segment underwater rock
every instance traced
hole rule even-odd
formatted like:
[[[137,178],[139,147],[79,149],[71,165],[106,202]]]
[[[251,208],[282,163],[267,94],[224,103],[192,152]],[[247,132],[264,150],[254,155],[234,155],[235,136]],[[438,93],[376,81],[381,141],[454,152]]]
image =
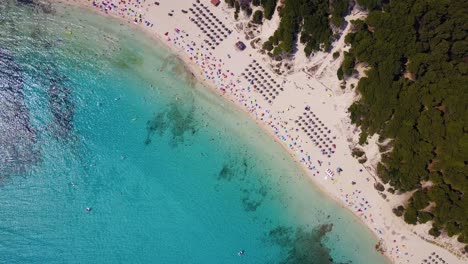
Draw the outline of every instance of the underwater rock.
[[[37,133],[30,122],[29,110],[25,103],[25,96],[23,92],[23,85],[22,72],[20,68],[15,62],[12,54],[7,50],[0,48],[0,177],[3,177],[23,172],[40,159],[39,152],[36,146],[36,139]]]
[[[194,115],[194,111],[195,111],[193,107],[188,110],[183,111],[178,104],[174,103],[169,106],[167,110],[156,114],[151,120],[147,121],[147,135],[145,141],[144,140],[145,145],[149,145],[152,141],[152,138],[156,132],[161,137],[167,130],[170,134],[171,138],[171,145],[175,147],[180,144],[184,143],[186,136],[190,135],[194,135],[198,130],[196,122]]]
[[[285,250],[285,257],[278,263],[285,264],[331,264],[335,263],[330,255],[330,251],[322,242],[327,233],[331,232],[334,224],[322,224],[311,230],[307,230],[303,228],[298,228],[294,229],[289,227],[279,226],[273,229],[267,234],[266,241],[268,243],[279,246]]]
[[[53,117],[53,121],[50,126],[52,131],[55,136],[64,139],[68,138],[70,135],[70,133],[73,129],[73,120],[75,112],[75,105],[71,99],[71,89],[63,84],[56,81],[52,79],[52,84],[48,91],[49,99],[49,109],[51,112]]]

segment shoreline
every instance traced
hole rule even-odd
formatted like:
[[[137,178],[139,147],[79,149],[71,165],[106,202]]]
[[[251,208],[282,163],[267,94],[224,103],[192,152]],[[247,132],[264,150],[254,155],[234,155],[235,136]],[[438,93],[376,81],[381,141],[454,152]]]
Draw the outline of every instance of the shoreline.
[[[268,118],[268,115],[272,116],[271,112],[275,112],[273,105],[269,105],[257,100],[250,90],[246,93],[250,98],[254,98],[255,105],[260,105],[260,111],[254,111],[242,101],[236,101],[235,94],[229,93],[227,88],[220,89],[220,87],[205,77],[203,69],[200,69],[200,65],[187,54],[182,47],[175,45],[173,41],[167,41],[161,33],[165,31],[169,32],[168,28],[176,26],[169,23],[171,25],[162,25],[167,27],[160,32],[152,32],[151,28],[146,27],[142,24],[138,24],[130,25],[139,30],[163,47],[168,49],[182,64],[189,75],[196,80],[196,82],[202,86],[206,86],[210,92],[214,91],[216,95],[225,98],[222,99],[234,104],[236,109],[246,113],[261,129],[269,135],[286,150],[291,159],[300,167],[302,172],[314,185],[321,192],[328,198],[332,199],[341,207],[351,211],[353,216],[370,229],[377,241],[383,242],[384,254],[389,261],[396,263],[412,263],[421,262],[423,257],[431,253],[424,250],[436,251],[439,255],[443,255],[445,258],[453,261],[455,256],[446,250],[432,244],[420,238],[417,234],[413,234],[414,231],[399,218],[393,215],[388,203],[377,199],[382,199],[374,188],[372,182],[368,180],[367,185],[361,184],[366,182],[362,180],[362,171],[358,178],[361,178],[357,186],[366,191],[369,195],[365,196],[366,200],[372,201],[377,207],[365,208],[372,212],[370,218],[362,211],[357,211],[353,209],[355,199],[349,199],[354,201],[348,202],[348,194],[354,191],[355,187],[349,186],[349,182],[358,182],[354,178],[346,179],[348,182],[347,187],[339,188],[336,183],[343,185],[343,180],[339,180],[345,176],[340,175],[336,177],[336,181],[332,178],[323,180],[323,174],[314,174],[314,170],[311,170],[306,162],[302,162],[300,158],[303,141],[296,140],[301,137],[295,135],[283,140],[279,137],[281,129],[272,129],[273,123],[277,119],[272,117]],[[101,15],[106,15],[118,20],[132,24],[128,18],[107,12],[106,13],[92,6],[92,2],[88,0],[60,0],[55,2],[62,4],[76,6]],[[280,102],[284,108],[277,107],[276,112],[281,113],[281,108],[284,114],[285,105],[290,110],[300,109],[302,112],[302,106],[299,99],[293,98],[285,103],[282,97],[282,102]],[[392,238],[402,237],[401,236],[405,237],[405,250],[401,247],[395,246],[390,249]],[[315,170],[325,170],[325,167],[334,168],[330,165],[330,161],[335,163],[336,158],[343,159],[343,156],[339,157],[337,153],[332,159],[327,160],[329,165],[321,166]],[[290,82],[295,77],[291,75],[277,77],[278,82],[282,82],[287,85],[286,80]],[[243,52],[252,52],[254,56],[250,56],[261,62],[263,58],[252,49]],[[384,229],[390,224],[394,225],[394,229],[401,233],[396,235],[389,231]],[[286,122],[285,127],[292,121],[291,114],[285,114],[286,119],[279,122]],[[344,154],[347,159],[353,159],[354,163],[358,163],[355,159],[349,155]],[[289,104],[295,101],[300,102],[289,108]],[[368,172],[364,172],[364,176],[375,177]],[[240,33],[233,30],[237,37],[242,37]],[[405,251],[415,253],[412,255],[401,253]],[[181,9],[175,4],[170,4],[175,9]],[[177,26],[183,27],[188,26],[181,22]],[[289,139],[295,143],[286,144]],[[372,216],[374,211],[379,217]],[[156,14],[161,15],[154,10],[150,10]],[[341,147],[348,151],[347,146]],[[325,98],[328,95],[325,88]],[[343,135],[336,135],[341,137],[343,143]],[[228,54],[228,57],[230,57],[227,50],[224,55]],[[147,9],[148,15],[151,12]],[[361,199],[361,194],[357,196]],[[296,85],[296,79],[293,84]],[[317,156],[314,154],[314,160]],[[352,174],[358,174],[357,171]],[[173,35],[172,31],[169,36]],[[349,170],[346,169],[344,174]],[[189,32],[183,30],[181,32]],[[226,87],[223,83],[222,87]],[[210,2],[206,1],[207,5]],[[227,39],[232,39],[231,36]],[[345,190],[340,192],[340,189]],[[425,246],[429,244],[432,246]],[[419,250],[423,252],[416,252]],[[425,243],[423,246],[421,243]],[[460,262],[462,259],[458,259]],[[362,165],[360,166],[365,169]]]

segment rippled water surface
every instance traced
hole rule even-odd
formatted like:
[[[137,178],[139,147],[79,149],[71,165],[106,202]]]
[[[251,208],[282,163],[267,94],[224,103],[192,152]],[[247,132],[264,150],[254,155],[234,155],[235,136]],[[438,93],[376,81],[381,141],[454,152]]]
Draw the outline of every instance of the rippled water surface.
[[[320,194],[279,146],[272,141],[242,113],[195,82],[179,62],[164,49],[130,27],[112,19],[74,8],[3,0],[0,4],[0,262],[5,263],[383,263],[384,259],[374,251],[375,239],[351,214]],[[237,256],[238,250],[246,250],[242,257]]]

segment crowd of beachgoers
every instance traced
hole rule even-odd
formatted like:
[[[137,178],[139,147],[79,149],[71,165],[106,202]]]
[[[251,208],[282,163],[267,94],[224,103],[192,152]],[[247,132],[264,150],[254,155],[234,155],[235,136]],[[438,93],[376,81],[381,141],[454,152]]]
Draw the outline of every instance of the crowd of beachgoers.
[[[429,258],[429,252],[421,252],[415,249],[421,239],[410,232],[397,228],[390,228],[390,223],[397,225],[395,221],[390,220],[393,216],[388,206],[382,208],[381,204],[384,200],[374,190],[372,177],[361,165],[345,166],[339,163],[345,159],[353,159],[349,154],[344,158],[343,153],[349,151],[342,136],[331,131],[332,124],[324,125],[328,121],[312,110],[310,106],[321,107],[320,98],[307,104],[298,103],[294,99],[288,100],[296,92],[300,98],[303,88],[296,88],[298,80],[278,75],[271,71],[263,56],[251,50],[242,51],[236,50],[234,43],[243,39],[242,33],[228,27],[230,23],[221,11],[211,6],[209,1],[183,1],[178,5],[166,0],[155,1],[135,0],[111,0],[93,1],[83,0],[83,2],[107,14],[123,18],[132,23],[143,26],[162,41],[166,43],[190,65],[198,67],[201,72],[200,76],[206,84],[214,88],[221,94],[248,112],[274,135],[276,139],[284,144],[317,182],[322,182],[323,186],[367,224],[381,241],[383,251],[392,261],[400,263],[425,263],[429,260],[435,263],[446,263],[440,252],[436,262],[432,261],[437,258]],[[425,247],[431,246],[452,257],[447,251],[426,242]],[[225,32],[211,36],[207,34],[218,29]],[[225,47],[221,41],[230,41],[232,45]],[[324,92],[324,97],[331,97],[327,88]],[[222,24],[221,29],[210,24]],[[197,10],[203,10],[205,18],[201,19],[202,12]],[[157,11],[165,5],[163,11]],[[336,155],[339,150],[342,155]]]

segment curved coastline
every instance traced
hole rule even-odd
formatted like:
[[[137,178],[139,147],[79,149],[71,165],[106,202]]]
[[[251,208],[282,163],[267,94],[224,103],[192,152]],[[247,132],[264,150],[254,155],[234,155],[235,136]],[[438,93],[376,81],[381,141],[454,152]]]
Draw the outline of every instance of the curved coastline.
[[[246,113],[262,130],[273,138],[288,154],[288,155],[302,171],[314,185],[319,190],[329,198],[333,199],[339,206],[352,212],[353,216],[370,229],[377,240],[383,240],[381,235],[370,223],[365,221],[363,217],[344,203],[342,198],[332,190],[328,188],[320,181],[318,177],[314,177],[308,168],[301,163],[297,153],[282,142],[268,124],[254,115],[240,103],[228,96],[209,80],[205,78],[198,64],[191,60],[181,49],[169,44],[162,35],[153,32],[140,24],[136,25],[129,23],[127,19],[111,13],[106,14],[90,5],[90,2],[85,0],[60,0],[55,2],[62,4],[69,4],[80,8],[84,8],[95,13],[102,15],[107,15],[119,21],[125,21],[129,25],[139,30],[158,43],[161,47],[165,48],[175,56],[184,66],[190,78],[194,78],[198,82],[204,87],[208,87],[208,91],[212,92],[227,102],[231,103],[236,106],[236,109]],[[401,263],[396,259],[394,254],[390,254],[386,249],[384,252],[389,262]],[[416,259],[409,257],[411,259],[419,261],[421,254],[418,254]],[[391,211],[385,216],[392,216]],[[379,197],[377,194],[373,197]],[[401,226],[399,222],[398,225]]]

